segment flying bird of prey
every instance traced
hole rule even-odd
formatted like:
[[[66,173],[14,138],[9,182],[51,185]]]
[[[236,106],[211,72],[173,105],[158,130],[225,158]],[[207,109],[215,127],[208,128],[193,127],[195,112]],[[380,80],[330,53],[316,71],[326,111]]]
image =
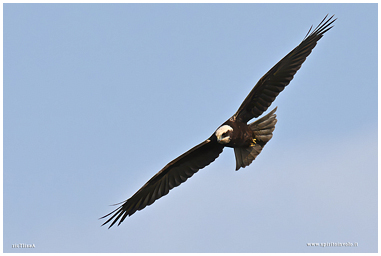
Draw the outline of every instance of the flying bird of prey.
[[[225,147],[230,147],[234,149],[236,164],[236,169],[250,165],[262,150],[265,145],[271,138],[277,121],[275,113],[276,108],[263,117],[249,124],[250,119],[259,117],[263,112],[267,110],[278,94],[287,86],[308,56],[316,45],[318,40],[322,38],[323,34],[332,28],[331,24],[337,19],[327,18],[328,14],[312,32],[312,26],[302,42],[282,59],[263,76],[257,83],[241,105],[236,113],[220,126],[216,130],[209,138],[178,157],[169,163],[155,175],[145,184],[130,198],[120,203],[121,205],[116,209],[103,217],[111,216],[102,226],[110,222],[109,228],[118,222],[118,226],[123,222],[125,218],[153,203],[158,199],[165,195],[173,188],[184,182],[199,170],[210,164],[218,157]]]

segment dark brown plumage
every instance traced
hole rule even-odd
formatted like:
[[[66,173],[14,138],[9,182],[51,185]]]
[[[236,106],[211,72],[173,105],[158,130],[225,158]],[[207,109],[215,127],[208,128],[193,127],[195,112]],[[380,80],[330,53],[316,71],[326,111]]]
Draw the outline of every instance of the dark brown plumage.
[[[318,26],[310,33],[310,29],[303,41],[272,68],[261,78],[243,102],[236,113],[215,131],[209,138],[172,161],[156,174],[130,198],[125,201],[116,209],[101,218],[110,217],[103,225],[111,222],[110,227],[116,223],[121,224],[127,216],[129,216],[151,204],[161,197],[167,194],[173,188],[184,182],[196,172],[208,165],[216,159],[226,146],[234,148],[236,160],[236,170],[249,165],[261,151],[266,143],[272,138],[272,133],[275,128],[276,121],[275,109],[265,116],[252,123],[247,124],[252,118],[260,116],[263,112],[267,110],[278,94],[287,86],[324,33],[332,28],[331,24],[334,22],[333,16],[327,19],[327,15]]]
[[[247,122],[253,118],[259,117],[270,105],[275,99],[278,94],[288,85],[307,57],[311,52],[323,35],[325,33],[333,27],[331,25],[335,20],[332,15],[328,20],[327,18],[328,14],[315,29],[310,33],[312,26],[303,41],[282,59],[263,76],[257,83],[249,94],[245,99],[233,117],[240,122]]]

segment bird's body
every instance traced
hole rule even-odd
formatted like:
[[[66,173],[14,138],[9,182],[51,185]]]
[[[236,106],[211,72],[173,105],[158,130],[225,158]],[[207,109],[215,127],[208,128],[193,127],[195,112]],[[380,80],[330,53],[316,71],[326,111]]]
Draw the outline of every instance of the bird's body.
[[[225,147],[230,147],[234,149],[236,161],[236,170],[249,166],[262,150],[266,143],[272,138],[277,120],[275,114],[276,108],[263,117],[251,123],[248,123],[251,119],[259,117],[262,113],[266,111],[279,93],[287,86],[324,33],[332,28],[333,16],[327,19],[327,15],[323,20],[311,33],[309,31],[303,41],[272,68],[261,78],[251,91],[233,116],[216,129],[216,131],[206,140],[178,157],[169,163],[161,170],[156,174],[131,197],[125,201],[117,209],[101,218],[112,215],[103,225],[111,221],[110,228],[119,220],[118,226],[127,217],[151,204],[161,197],[165,195],[173,188],[184,182],[195,173],[211,163],[218,157]]]
[[[231,140],[227,143],[223,144],[227,147],[235,148],[238,147],[248,147],[252,144],[255,137],[254,133],[249,127],[246,123],[240,122],[235,122],[231,120],[227,120],[222,126],[219,127],[226,128],[224,129],[231,128],[226,132],[232,131],[230,136]]]

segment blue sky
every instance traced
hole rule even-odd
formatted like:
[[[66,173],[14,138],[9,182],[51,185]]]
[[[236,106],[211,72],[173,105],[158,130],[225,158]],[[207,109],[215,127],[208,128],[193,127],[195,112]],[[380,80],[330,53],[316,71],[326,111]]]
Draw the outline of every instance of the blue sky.
[[[3,240],[4,252],[377,252],[377,36],[377,4],[70,4],[5,4],[3,8],[4,139],[4,227]],[[215,129],[233,114],[260,77],[291,50],[301,42],[311,25],[317,25],[328,12],[338,18],[333,29],[322,38],[293,80],[279,96],[269,109],[278,106],[278,120],[273,138],[250,166],[236,172],[233,149],[227,148],[217,160],[152,205],[128,218],[121,226],[108,229],[97,219],[115,208],[110,205],[127,199],[168,162],[209,137]],[[306,243],[348,243],[358,243],[358,247],[310,247]],[[33,249],[12,248],[12,244],[35,244]]]

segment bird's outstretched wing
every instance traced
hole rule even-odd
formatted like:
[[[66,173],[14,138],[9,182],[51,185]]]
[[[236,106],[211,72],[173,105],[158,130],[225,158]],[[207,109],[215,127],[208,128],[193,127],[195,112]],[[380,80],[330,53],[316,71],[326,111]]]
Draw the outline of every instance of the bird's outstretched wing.
[[[255,117],[259,117],[271,104],[279,93],[287,86],[308,56],[316,45],[318,40],[323,36],[323,34],[332,28],[331,24],[336,20],[332,16],[327,19],[328,14],[315,29],[311,32],[312,26],[303,41],[273,67],[260,79],[241,105],[238,110],[233,116],[236,120],[247,123],[251,119]]]
[[[172,161],[156,174],[142,187],[130,198],[125,201],[120,203],[122,205],[110,213],[100,218],[103,218],[112,215],[102,226],[112,221],[109,228],[115,224],[119,220],[118,226],[128,216],[129,216],[151,204],[156,200],[165,195],[173,188],[184,182],[195,173],[215,160],[223,150],[224,146],[216,142],[215,136],[211,136],[211,137],[188,151]]]

